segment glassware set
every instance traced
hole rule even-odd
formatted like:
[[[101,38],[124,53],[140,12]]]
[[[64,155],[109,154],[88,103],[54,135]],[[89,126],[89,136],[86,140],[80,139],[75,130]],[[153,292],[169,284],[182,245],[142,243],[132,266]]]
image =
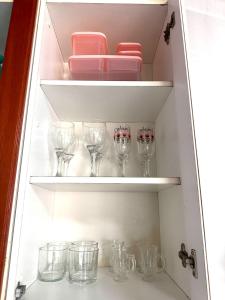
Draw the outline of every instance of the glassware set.
[[[71,243],[48,243],[43,247],[39,248],[38,275],[38,279],[42,281],[51,282],[62,280],[65,276],[65,275],[68,270],[68,281],[71,283],[76,283],[81,285],[93,283],[97,280],[98,260],[98,255],[99,251],[98,242],[94,241],[76,241]],[[113,273],[113,279],[118,282],[122,282],[127,280],[130,273],[136,271],[136,259],[135,254],[129,252],[124,242],[114,240],[111,247],[110,260],[111,270]],[[139,243],[138,248],[140,257],[139,266],[139,271],[143,274],[142,278],[146,281],[153,281],[158,273],[164,271],[165,267],[165,258],[160,254],[156,245],[149,245],[145,243]]]
[[[39,249],[38,275],[38,279],[42,281],[48,281],[50,282],[62,280],[68,269],[68,279],[70,283],[74,282],[80,284],[88,284],[96,281],[97,277],[98,255],[98,243],[94,241],[78,241],[71,243],[49,243]]]
[[[78,136],[75,133],[75,124],[71,122],[56,122],[51,126],[50,135],[51,140],[57,159],[57,169],[56,176],[67,176],[68,167],[77,149],[79,142]],[[104,156],[104,148],[106,137],[106,123],[83,123],[83,143],[90,156],[91,168],[90,176],[98,176],[101,161]],[[155,142],[154,129],[143,127],[137,130],[137,149],[138,155],[141,165],[143,168],[143,176],[146,177],[152,176],[151,167],[152,160],[155,152]],[[127,125],[121,125],[114,129],[113,138],[115,153],[119,168],[119,176],[124,177],[126,174],[126,166],[131,148],[131,128]]]

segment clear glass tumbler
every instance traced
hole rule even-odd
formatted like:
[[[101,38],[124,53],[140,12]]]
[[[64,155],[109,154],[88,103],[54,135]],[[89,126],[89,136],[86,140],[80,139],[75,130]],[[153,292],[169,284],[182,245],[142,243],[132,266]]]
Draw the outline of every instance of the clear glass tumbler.
[[[95,282],[97,278],[98,256],[99,249],[98,248],[96,244],[91,244],[94,242],[86,241],[80,242],[73,242],[69,248],[69,280],[71,283],[74,282],[80,284],[89,284]]]
[[[158,252],[158,248],[156,245],[152,245],[152,246],[145,248],[144,252],[143,253],[143,280],[148,281],[152,281],[154,280],[157,273],[160,273],[164,271],[165,267],[165,258]]]
[[[132,254],[128,254],[127,251],[126,247],[122,246],[115,246],[113,250],[113,279],[120,282],[124,281],[128,279],[128,273],[136,270],[136,260],[134,255]]]
[[[66,272],[67,249],[67,248],[66,244],[60,244],[62,243],[56,244],[50,243],[40,248],[39,249],[38,273],[38,279],[42,281],[57,281],[63,279],[64,276]]]

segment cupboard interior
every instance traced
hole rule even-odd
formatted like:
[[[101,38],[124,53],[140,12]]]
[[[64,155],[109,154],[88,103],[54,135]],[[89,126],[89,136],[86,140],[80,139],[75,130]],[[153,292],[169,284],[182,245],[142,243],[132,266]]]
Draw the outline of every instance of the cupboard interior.
[[[176,85],[177,60],[181,60],[185,73],[184,56],[181,45],[177,51],[171,47],[175,41],[182,44],[182,38],[178,15],[170,46],[166,45],[163,39],[163,30],[171,12],[167,13],[167,6],[128,4],[103,4],[51,3],[42,4],[36,44],[23,151],[11,261],[8,284],[7,299],[12,299],[18,280],[30,287],[23,298],[33,300],[41,297],[61,299],[67,295],[70,300],[76,292],[79,299],[96,297],[100,300],[111,293],[111,297],[118,292],[118,299],[139,299],[137,293],[130,294],[131,286],[141,290],[141,299],[148,299],[150,294],[155,295],[155,299],[185,299],[190,296],[189,275],[182,267],[177,252],[186,235],[184,204],[188,192],[186,188],[188,179],[182,177],[188,164],[193,164],[192,172],[195,172],[194,162],[188,160],[181,146],[182,136],[185,136],[185,146],[192,149],[191,123],[180,127],[180,122],[190,121],[188,104],[183,106],[179,101],[188,101],[186,94],[180,100],[181,92]],[[149,119],[145,116],[146,108],[141,111],[138,96],[132,101],[137,113],[130,117],[125,113],[125,120],[117,116],[116,111],[110,114],[110,108],[105,107],[105,120],[102,113],[101,120],[107,122],[108,137],[105,158],[102,164],[100,176],[117,176],[112,141],[112,131],[116,123],[126,121],[131,125],[133,134],[132,149],[127,170],[127,177],[140,178],[141,174],[140,164],[136,158],[135,132],[138,127],[144,124],[154,125],[156,137],[156,153],[153,168],[155,177],[181,177],[182,185],[177,184],[161,191],[145,192],[126,190],[118,193],[115,188],[107,192],[102,191],[86,192],[60,191],[39,186],[37,178],[41,178],[39,183],[46,177],[51,177],[54,185],[55,159],[53,151],[49,144],[48,125],[57,120],[71,120],[71,116],[65,112],[60,119],[61,108],[54,105],[54,97],[50,100],[45,85],[50,85],[52,89],[57,85],[60,91],[65,86],[98,87],[101,95],[101,88],[105,88],[105,96],[112,85],[124,89],[124,98],[129,90],[136,87],[140,93],[143,87],[141,82],[68,82],[68,72],[66,65],[70,44],[70,33],[79,30],[101,31],[112,37],[109,48],[114,49],[115,43],[135,35],[143,34],[143,39],[149,42],[145,49],[144,60],[150,71],[146,85],[155,85],[152,80],[174,82],[174,86],[166,84],[170,89],[155,113],[151,115],[151,100],[154,96],[151,91],[146,91],[149,102]],[[66,281],[46,284],[35,281],[37,276],[38,248],[48,241],[71,241],[81,239],[98,240],[100,245],[99,267],[109,266],[109,241],[115,239],[122,239],[134,252],[137,241],[145,240],[158,245],[166,258],[166,274],[162,275],[160,280],[152,284],[142,282],[140,276],[133,275],[123,287],[113,282],[112,278],[107,279],[108,273],[100,270],[100,278],[94,287],[87,286],[83,297],[78,287],[69,285]],[[88,176],[90,163],[88,155],[81,143],[70,168],[69,176]],[[100,118],[90,105],[89,110],[81,108],[83,121],[96,121]],[[77,132],[81,136],[81,117],[72,119],[77,122]],[[129,25],[130,19],[128,12],[132,14],[133,27]],[[81,90],[82,101],[89,101]],[[142,23],[142,13],[148,22]],[[146,27],[150,19],[153,26]],[[32,183],[32,178],[36,178],[36,183]],[[119,100],[123,101],[122,91]],[[75,99],[77,89],[73,90]],[[98,283],[103,289],[98,290]],[[85,18],[82,13],[90,16]],[[138,30],[134,31],[137,23]],[[164,87],[157,86],[158,90]],[[73,22],[77,25],[71,27]],[[65,99],[65,105],[69,106]],[[77,18],[81,15],[82,19]]]
[[[0,29],[1,27],[0,36],[0,54],[4,55],[6,43],[8,32],[12,7],[12,1],[5,1],[1,0],[0,3]]]

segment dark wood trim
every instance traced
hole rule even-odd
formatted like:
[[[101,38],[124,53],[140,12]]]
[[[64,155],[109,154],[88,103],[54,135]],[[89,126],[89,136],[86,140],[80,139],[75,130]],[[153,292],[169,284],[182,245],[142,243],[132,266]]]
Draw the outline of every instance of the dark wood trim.
[[[12,206],[18,157],[23,117],[29,70],[34,30],[38,4],[39,0],[14,0],[12,13],[5,54],[5,58],[2,75],[0,79],[0,291],[1,291],[8,236]]]

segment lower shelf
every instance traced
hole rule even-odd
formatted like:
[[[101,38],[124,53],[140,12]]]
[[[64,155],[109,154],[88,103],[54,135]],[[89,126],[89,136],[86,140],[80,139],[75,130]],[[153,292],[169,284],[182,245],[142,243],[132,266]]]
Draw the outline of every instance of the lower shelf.
[[[148,177],[150,178],[144,177],[30,177],[30,183],[37,186],[50,190],[55,191],[59,191],[92,192],[157,192],[164,189],[171,187],[175,185],[181,185],[180,177]]]
[[[131,274],[126,282],[115,282],[112,277],[112,273],[109,272],[108,268],[100,268],[98,274],[98,278],[96,283],[90,285],[82,286],[71,284],[65,279],[58,282],[49,283],[37,281],[28,289],[22,300],[38,300],[42,299],[47,300],[75,300],[73,299],[82,300],[155,300],[185,300],[189,299],[185,295],[166,274],[160,274],[154,282],[147,282],[143,281],[140,274]]]

